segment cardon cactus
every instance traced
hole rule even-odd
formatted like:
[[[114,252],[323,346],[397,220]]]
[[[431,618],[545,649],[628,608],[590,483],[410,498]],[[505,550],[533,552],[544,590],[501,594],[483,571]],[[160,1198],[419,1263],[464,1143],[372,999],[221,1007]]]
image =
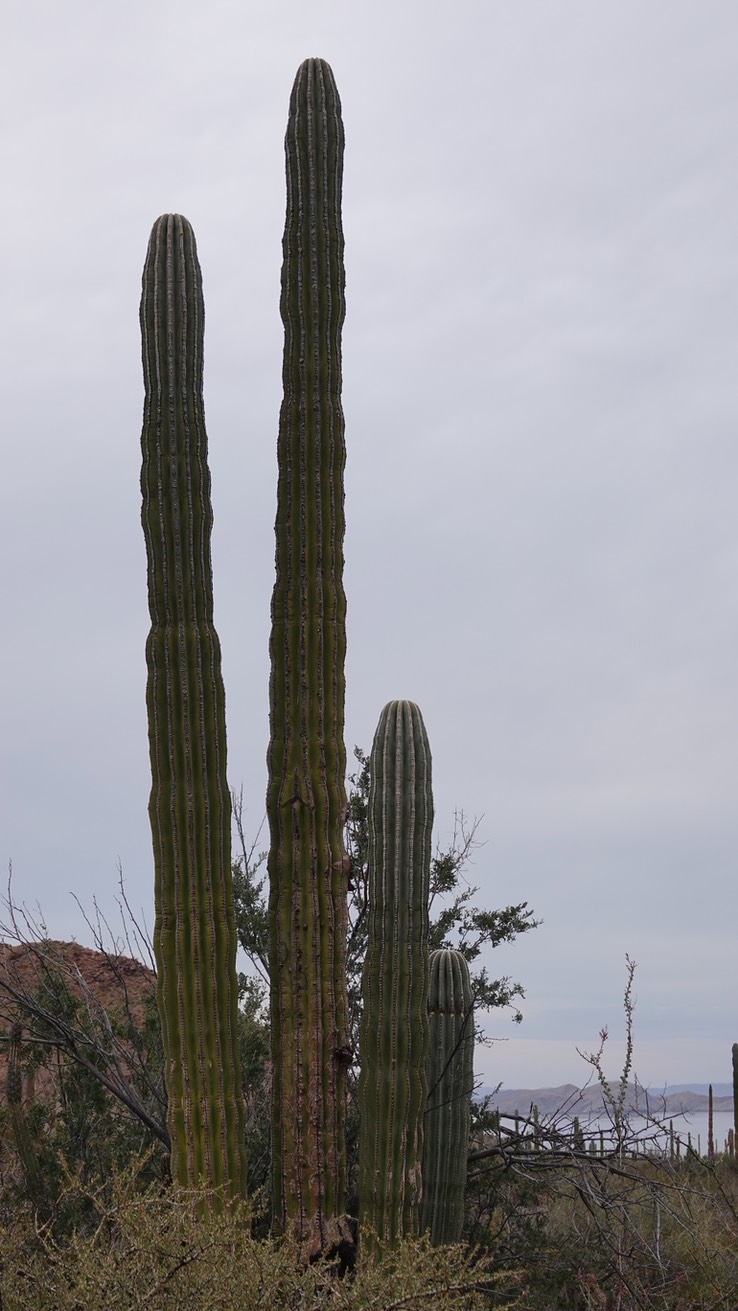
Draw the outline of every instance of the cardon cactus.
[[[732,1044],[732,1076],[733,1096],[735,1147],[736,1153],[738,1153],[738,1043]]]
[[[428,1008],[430,1027],[427,1064],[428,1100],[425,1118],[422,1170],[423,1192],[421,1228],[429,1231],[433,1244],[458,1242],[461,1237],[464,1219],[464,1201],[470,1126],[470,1100],[473,1089],[474,1026],[473,1017],[473,999],[467,962],[459,950],[440,949],[431,953]]]
[[[368,939],[362,982],[363,1011],[360,1032],[359,1112],[360,1116],[359,1215],[362,1250],[371,1251],[418,1232],[424,1114],[427,1094],[426,1067],[428,1037],[429,929],[429,888],[433,810],[430,749],[421,713],[411,701],[394,701],[383,709],[375,735],[370,760],[369,828]]]
[[[343,583],[345,429],[341,404],[341,333],[345,306],[341,196],[344,140],[339,97],[330,66],[320,59],[307,59],[299,68],[292,92],[285,143],[287,194],[280,309],[284,324],[283,399],[279,422],[276,533],[276,577],[271,612],[270,742],[268,751],[269,903],[273,1106],[273,1229],[295,1237],[307,1259],[351,1241],[344,1217],[346,1178],[345,1122],[347,1069],[351,1059],[347,1034],[346,963],[348,862],[343,845],[346,758],[344,740],[345,597]]]
[[[141,306],[145,400],[142,440],[142,521],[146,540],[151,627],[146,647],[148,720],[152,783],[149,809],[153,838],[155,874],[155,951],[174,1180],[189,1187],[201,1182],[220,1190],[215,1206],[245,1194],[244,1130],[237,1037],[236,931],[231,874],[231,806],[226,774],[225,710],[219,641],[213,624],[213,597],[210,546],[212,515],[202,392],[204,313],[200,270],[192,227],[181,215],[161,216],[153,226],[144,270]]]

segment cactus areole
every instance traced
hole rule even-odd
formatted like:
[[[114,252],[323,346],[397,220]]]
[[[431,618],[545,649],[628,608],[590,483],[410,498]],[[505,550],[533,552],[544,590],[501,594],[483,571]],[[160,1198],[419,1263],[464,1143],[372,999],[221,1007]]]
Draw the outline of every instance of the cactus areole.
[[[344,491],[344,427],[341,400],[341,330],[344,317],[344,276],[341,210],[343,131],[339,97],[330,67],[320,59],[308,59],[298,70],[291,98],[286,137],[287,212],[283,246],[281,313],[284,325],[283,400],[279,421],[276,532],[276,577],[271,610],[270,742],[268,751],[269,899],[273,1108],[273,1222],[275,1231],[297,1239],[307,1260],[351,1242],[344,1214],[346,1171],[345,1130],[347,1064],[346,945],[348,862],[344,853],[345,784],[344,707],[345,597],[343,587]]]
[[[427,1079],[429,956],[429,890],[433,810],[430,749],[421,713],[412,701],[394,701],[382,710],[370,755],[367,948],[362,977],[363,1008],[360,1032],[360,1073],[358,1095],[360,1121],[359,1212],[361,1251],[373,1253],[379,1244],[392,1246],[404,1237],[417,1234],[422,1190],[421,1167]]]
[[[231,874],[230,799],[226,776],[225,710],[219,641],[214,627],[210,544],[212,516],[202,393],[204,314],[200,271],[192,228],[181,215],[159,217],[152,231],[144,270],[141,315],[145,400],[142,439],[142,520],[146,540],[151,627],[146,647],[148,720],[152,783],[149,809],[153,839],[155,875],[155,951],[174,1180],[188,1187],[202,1182],[217,1190],[214,1209],[245,1194],[244,1130],[237,1037],[236,932]]]

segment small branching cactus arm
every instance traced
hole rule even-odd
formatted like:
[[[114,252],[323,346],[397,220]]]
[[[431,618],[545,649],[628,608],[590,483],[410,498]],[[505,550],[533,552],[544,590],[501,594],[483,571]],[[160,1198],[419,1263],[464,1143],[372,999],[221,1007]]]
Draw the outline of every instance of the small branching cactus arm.
[[[469,1144],[471,1097],[473,1090],[474,1025],[472,992],[468,965],[462,954],[454,949],[441,949],[431,953],[429,998],[428,1099],[424,1127],[422,1229],[429,1230],[433,1244],[459,1242],[463,1231],[467,1159]]]
[[[284,324],[283,399],[279,422],[276,533],[276,576],[271,613],[270,743],[268,753],[269,899],[273,1115],[273,1218],[275,1230],[295,1237],[308,1259],[348,1241],[344,1218],[346,1178],[345,1126],[348,1049],[346,1006],[347,862],[342,842],[346,807],[344,724],[345,601],[343,567],[345,446],[341,394],[341,330],[344,317],[344,274],[341,211],[343,136],[340,101],[330,66],[320,59],[308,59],[299,68],[291,96],[286,139],[287,212],[283,246],[281,313]]]
[[[202,389],[204,312],[200,270],[193,231],[184,217],[169,213],[154,223],[144,269],[141,314],[145,400],[142,440],[142,521],[146,540],[151,627],[147,643],[147,701],[152,782],[149,810],[153,837],[155,876],[155,946],[159,1011],[162,1023],[173,1177],[187,1187],[203,1181],[232,1199],[245,1194],[244,1127],[237,1042],[236,934],[231,871],[231,802],[226,776],[225,702],[219,641],[214,625],[210,545],[212,516]]]
[[[370,758],[369,834],[368,937],[362,984],[363,1010],[360,1037],[359,1113],[360,1117],[359,1205],[362,1250],[373,1251],[376,1240],[389,1245],[418,1232],[424,1111],[427,1097],[426,1064],[428,1035],[429,899],[432,819],[431,758],[427,735],[418,706],[408,701],[389,702],[381,714]]]

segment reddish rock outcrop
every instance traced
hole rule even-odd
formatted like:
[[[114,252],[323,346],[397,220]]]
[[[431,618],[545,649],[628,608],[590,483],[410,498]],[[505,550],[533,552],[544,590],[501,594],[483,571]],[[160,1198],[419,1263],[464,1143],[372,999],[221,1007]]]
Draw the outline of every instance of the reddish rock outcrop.
[[[92,1014],[101,1007],[111,1019],[121,1019],[128,1011],[137,1027],[142,1023],[147,999],[155,995],[155,976],[152,970],[133,958],[89,949],[75,942],[48,941],[15,945],[0,942],[0,1034],[7,1034],[11,1023],[17,1018],[30,1028],[13,993],[33,994],[41,987],[53,988],[48,972],[60,974],[71,994],[85,1000]],[[51,1092],[58,1062],[56,1056],[47,1069],[40,1070],[35,1078],[33,1093],[38,1098],[48,1097]],[[7,1042],[0,1042],[0,1098],[4,1098],[7,1072]]]

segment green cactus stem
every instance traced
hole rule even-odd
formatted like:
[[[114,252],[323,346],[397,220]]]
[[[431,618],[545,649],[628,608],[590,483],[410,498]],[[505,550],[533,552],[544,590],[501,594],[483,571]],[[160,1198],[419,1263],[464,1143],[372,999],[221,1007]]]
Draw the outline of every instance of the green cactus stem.
[[[362,982],[363,1011],[360,1032],[359,1114],[360,1118],[359,1216],[362,1251],[374,1252],[418,1232],[424,1114],[427,1095],[426,1061],[428,1040],[429,932],[429,888],[433,810],[430,749],[420,710],[410,701],[389,702],[381,714],[370,757],[369,831],[368,940]]]
[[[341,332],[345,307],[341,196],[344,138],[339,98],[331,68],[321,59],[307,59],[299,68],[292,92],[285,143],[287,194],[280,309],[284,324],[283,399],[279,422],[276,533],[276,577],[271,610],[270,742],[268,751],[269,897],[273,1116],[273,1228],[297,1239],[307,1260],[352,1242],[344,1215],[346,1182],[346,1073],[351,1060],[347,1034],[346,959],[348,861],[342,841],[346,807],[344,722],[345,602],[343,579],[345,425],[341,405]]]
[[[146,540],[151,627],[146,647],[148,720],[152,783],[149,808],[155,864],[155,914],[154,947],[157,966],[157,996],[162,1026],[173,1178],[186,1187],[202,1183],[219,1190],[213,1207],[245,1195],[244,1125],[237,1040],[236,932],[231,872],[231,806],[226,774],[225,703],[219,642],[214,625],[210,545],[212,514],[202,391],[204,311],[200,270],[192,227],[181,215],[161,216],[153,226],[144,269],[141,314],[145,400],[142,439],[142,521]]]
[[[430,954],[429,1012],[430,1028],[427,1065],[428,1101],[425,1118],[422,1168],[423,1182],[421,1229],[429,1231],[433,1244],[452,1243],[460,1240],[463,1228],[467,1161],[470,1127],[470,1101],[474,1083],[473,1059],[474,1047],[473,999],[467,962],[461,953],[453,949],[439,949]]]
[[[23,1105],[21,1060],[22,1026],[19,1022],[14,1022],[10,1031],[6,1085],[6,1095],[10,1121],[18,1157],[25,1179],[26,1191],[41,1222],[49,1218],[50,1211],[49,1200],[44,1189],[38,1157],[38,1148],[30,1133]]]
[[[736,1148],[738,1152],[738,1043],[732,1044],[732,1075],[733,1097],[734,1125],[734,1133]]]

